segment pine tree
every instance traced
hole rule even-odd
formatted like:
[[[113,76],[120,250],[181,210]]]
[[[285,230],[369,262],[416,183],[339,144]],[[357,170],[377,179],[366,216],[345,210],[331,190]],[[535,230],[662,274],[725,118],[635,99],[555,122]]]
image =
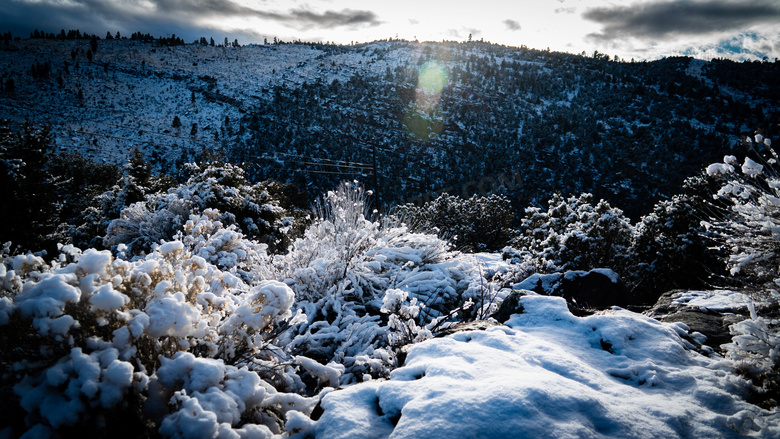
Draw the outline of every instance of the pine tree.
[[[0,242],[11,241],[16,248],[36,251],[45,250],[52,255],[56,249],[56,243],[52,237],[58,222],[58,208],[54,199],[55,183],[47,168],[51,150],[51,136],[49,128],[35,129],[26,122],[19,133],[13,133],[5,125],[0,136],[0,187],[5,188],[5,195],[0,198]]]

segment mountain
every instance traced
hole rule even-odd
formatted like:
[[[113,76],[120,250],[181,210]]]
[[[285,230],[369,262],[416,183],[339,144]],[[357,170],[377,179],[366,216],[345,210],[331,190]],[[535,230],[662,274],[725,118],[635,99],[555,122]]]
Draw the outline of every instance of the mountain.
[[[159,170],[174,173],[183,162],[213,157],[246,165],[251,180],[272,179],[296,183],[314,196],[346,179],[357,179],[378,192],[381,205],[430,200],[443,190],[463,196],[505,191],[519,208],[542,204],[554,192],[569,193],[593,192],[637,218],[651,209],[653,202],[678,194],[682,180],[728,153],[739,155],[735,140],[758,129],[774,130],[780,93],[778,63],[669,58],[651,62],[620,61],[595,52],[592,57],[481,43],[385,41],[349,46],[308,43],[256,45],[171,44],[170,40],[134,37],[129,39],[11,40],[0,51],[3,96],[0,102],[3,118],[51,125],[58,151],[76,151],[99,162],[124,164],[135,147]]]

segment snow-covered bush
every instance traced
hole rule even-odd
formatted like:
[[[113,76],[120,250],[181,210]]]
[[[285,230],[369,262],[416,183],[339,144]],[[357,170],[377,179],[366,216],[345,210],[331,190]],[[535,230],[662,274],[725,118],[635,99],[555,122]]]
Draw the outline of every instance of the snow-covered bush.
[[[286,284],[272,280],[260,280],[258,276],[240,276],[238,268],[250,266],[254,253],[264,253],[264,246],[246,241],[232,229],[221,230],[212,219],[219,214],[208,210],[205,217],[191,217],[179,239],[154,246],[147,256],[130,261],[113,257],[110,252],[90,249],[83,252],[71,246],[64,247],[59,259],[50,265],[34,255],[11,256],[5,250],[0,265],[0,340],[3,346],[2,363],[7,366],[3,381],[4,395],[11,387],[27,417],[15,420],[14,431],[18,435],[27,429],[41,435],[46,431],[99,430],[122,421],[136,429],[127,433],[140,435],[149,424],[165,436],[188,437],[190,432],[229,434],[231,429],[244,436],[267,437],[284,429],[284,413],[292,409],[309,413],[317,401],[285,391],[302,391],[303,385],[294,373],[295,362],[272,343],[277,328],[287,327],[296,295]]]
[[[426,336],[424,326],[436,318],[446,318],[465,301],[463,294],[479,274],[473,262],[449,251],[447,243],[434,235],[409,232],[405,227],[370,219],[366,211],[366,193],[356,184],[342,183],[337,190],[329,192],[318,206],[318,215],[303,237],[293,243],[288,254],[274,259],[279,275],[295,291],[299,306],[308,318],[307,322],[287,331],[279,338],[291,353],[316,359],[323,364],[335,362],[346,367],[341,383],[386,375],[393,364],[393,355],[388,346],[398,347],[400,338],[410,342]]]
[[[635,292],[639,292],[649,302],[653,302],[663,293],[675,288],[700,288],[708,284],[709,278],[724,273],[720,255],[712,247],[712,240],[701,225],[702,211],[705,207],[710,181],[705,175],[695,177],[688,178],[684,184],[684,193],[659,202],[653,207],[653,211],[641,218],[636,225],[630,256],[629,280],[632,284]]]
[[[90,205],[81,212],[78,218],[73,220],[73,224],[69,225],[71,238],[74,245],[84,248],[94,247],[103,249],[103,238],[111,221],[120,218],[122,210],[136,203],[144,201],[146,197],[158,193],[165,193],[174,183],[171,177],[163,175],[153,175],[150,164],[144,160],[141,150],[135,149],[131,157],[123,168],[121,173],[115,181],[109,182],[109,189],[95,196],[89,201]]]
[[[708,212],[713,216],[702,223],[728,254],[727,264],[732,276],[739,277],[754,289],[769,291],[770,305],[764,312],[769,315],[776,314],[780,306],[776,289],[780,283],[780,169],[777,162],[780,158],[771,145],[771,140],[758,133],[754,138],[746,137],[741,142],[749,151],[741,165],[735,156],[725,156],[723,162],[708,165],[706,173],[721,183]],[[724,346],[728,356],[745,375],[751,378],[761,387],[766,399],[763,404],[775,407],[780,399],[780,351],[777,347],[780,342],[780,322],[767,316],[759,316],[751,306],[751,318],[731,326],[733,342]]]
[[[621,210],[610,206],[605,200],[601,200],[594,207],[592,194],[583,194],[578,197],[565,198],[556,193],[548,202],[548,207],[546,211],[536,207],[527,208],[521,223],[522,233],[512,242],[512,247],[522,251],[530,252],[531,256],[537,260],[537,265],[553,270],[589,270],[595,268],[610,268],[620,273],[624,272],[633,232],[632,226]]]
[[[730,254],[728,264],[732,275],[746,276],[756,282],[772,282],[780,285],[780,239],[780,169],[777,165],[778,156],[772,147],[770,139],[757,134],[754,141],[748,136],[742,141],[756,160],[746,156],[741,166],[735,156],[726,156],[722,163],[715,163],[707,166],[707,174],[721,181],[721,186],[714,198],[731,204],[726,210],[704,223]]]
[[[777,406],[780,395],[780,320],[757,315],[755,304],[751,301],[748,305],[750,312],[750,318],[734,324],[729,328],[732,336],[732,342],[721,346],[726,352],[726,357],[731,360],[739,372],[752,379],[758,388],[756,395],[753,399],[760,405],[766,408]]]
[[[120,244],[128,246],[131,253],[140,254],[148,251],[153,244],[172,239],[175,233],[182,229],[191,214],[203,212],[207,209],[214,209],[220,212],[219,221],[225,225],[235,225],[249,238],[267,244],[271,250],[280,251],[285,249],[294,233],[301,231],[306,221],[304,212],[289,202],[300,202],[300,197],[291,197],[284,192],[298,192],[294,187],[271,182],[250,184],[246,179],[242,168],[230,164],[211,163],[203,166],[189,164],[185,167],[191,175],[185,183],[167,191],[148,194],[140,201],[123,208],[119,217],[108,224],[104,245],[113,248]],[[288,201],[286,206],[280,205],[280,197]]]

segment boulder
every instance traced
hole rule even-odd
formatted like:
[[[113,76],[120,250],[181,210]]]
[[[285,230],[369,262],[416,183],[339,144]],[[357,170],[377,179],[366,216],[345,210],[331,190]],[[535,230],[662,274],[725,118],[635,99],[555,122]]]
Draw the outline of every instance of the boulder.
[[[743,294],[730,291],[704,291],[672,290],[661,295],[656,303],[643,314],[663,322],[683,322],[689,327],[689,334],[700,333],[706,337],[702,344],[711,348],[716,351],[720,351],[720,345],[732,342],[729,326],[745,319],[750,315],[746,302],[740,304],[740,297],[734,296]],[[722,296],[724,300],[717,301],[717,295]]]
[[[516,290],[509,294],[502,302],[498,310],[493,314],[490,317],[503,324],[514,314],[522,314],[523,309],[519,299],[524,296],[535,294],[534,292],[526,290]]]
[[[545,274],[535,274],[514,286],[514,290],[529,290],[540,294],[563,297],[570,303],[574,304],[577,309],[605,309],[615,306],[626,307],[632,302],[630,291],[617,273],[608,269],[596,269],[589,271],[571,271],[563,273]]]
[[[707,338],[701,344],[711,348],[716,351],[721,351],[720,345],[731,342],[732,338],[729,329],[731,325],[749,317],[749,312],[746,303],[741,304],[738,297],[730,297],[742,294],[729,291],[704,291],[672,290],[662,295],[654,306],[643,313],[662,322],[682,322],[688,326],[690,334],[700,333]],[[723,296],[725,300],[719,301],[712,299],[719,295]],[[711,306],[702,306],[707,302]]]

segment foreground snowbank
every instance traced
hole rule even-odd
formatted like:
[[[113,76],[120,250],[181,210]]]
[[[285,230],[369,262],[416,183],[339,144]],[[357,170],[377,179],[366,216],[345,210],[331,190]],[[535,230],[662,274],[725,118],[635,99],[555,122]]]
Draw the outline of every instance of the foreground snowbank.
[[[764,411],[741,400],[746,387],[746,382],[722,368],[722,363],[695,353],[679,334],[688,331],[683,324],[665,324],[628,311],[578,318],[569,313],[564,299],[556,297],[530,296],[520,299],[525,312],[513,316],[503,328],[459,333],[412,346],[405,366],[395,370],[390,381],[361,384],[325,395],[321,403],[324,411],[320,419],[309,427],[317,438],[390,437],[398,438],[525,437],[636,437],[780,437],[780,414]]]

